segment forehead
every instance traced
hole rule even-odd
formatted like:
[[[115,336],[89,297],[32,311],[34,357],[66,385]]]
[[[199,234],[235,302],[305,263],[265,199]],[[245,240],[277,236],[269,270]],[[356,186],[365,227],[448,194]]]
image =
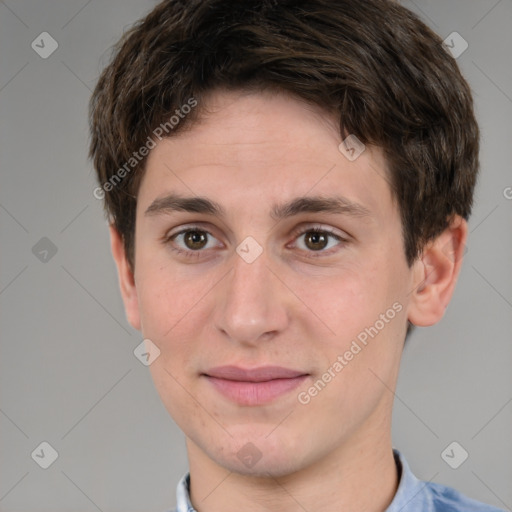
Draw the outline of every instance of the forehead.
[[[340,150],[339,120],[317,107],[285,94],[214,91],[201,106],[201,118],[176,135],[159,141],[148,157],[145,174],[139,192],[139,204],[146,207],[155,199],[171,192],[208,197],[229,207],[253,208],[266,202],[274,204],[309,194],[317,196],[339,194],[379,214],[387,214],[386,210],[394,207],[389,182],[387,166],[382,152],[379,148],[367,146],[356,160],[350,161]]]

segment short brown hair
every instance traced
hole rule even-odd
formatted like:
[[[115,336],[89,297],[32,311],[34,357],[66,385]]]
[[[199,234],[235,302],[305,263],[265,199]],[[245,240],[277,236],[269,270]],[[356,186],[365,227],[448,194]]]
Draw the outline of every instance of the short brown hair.
[[[102,73],[92,96],[90,106],[91,145],[90,152],[104,194],[106,210],[123,238],[128,261],[134,269],[134,237],[137,194],[146,158],[134,163],[132,172],[125,166],[137,150],[143,146],[157,127],[193,98],[200,106],[181,118],[167,136],[193,124],[200,114],[202,99],[215,88],[284,91],[317,105],[339,118],[342,138],[352,133],[363,142],[381,147],[387,157],[390,184],[400,209],[405,253],[409,266],[417,258],[425,244],[440,234],[448,225],[454,213],[469,218],[478,168],[479,130],[474,116],[471,92],[455,61],[443,46],[441,39],[410,11],[391,0],[243,0],[164,0],[125,34],[114,49],[112,60]]]

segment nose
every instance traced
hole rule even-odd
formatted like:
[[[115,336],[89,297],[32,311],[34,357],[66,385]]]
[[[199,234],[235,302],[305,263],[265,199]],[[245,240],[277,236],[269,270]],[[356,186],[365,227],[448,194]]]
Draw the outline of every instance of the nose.
[[[286,294],[286,290],[281,281],[277,278],[264,251],[256,260],[249,263],[235,253],[233,267],[218,288],[215,300],[215,312],[214,316],[216,328],[231,340],[241,344],[254,345],[262,341],[271,339],[286,329],[289,321],[289,309],[286,304],[290,299]]]

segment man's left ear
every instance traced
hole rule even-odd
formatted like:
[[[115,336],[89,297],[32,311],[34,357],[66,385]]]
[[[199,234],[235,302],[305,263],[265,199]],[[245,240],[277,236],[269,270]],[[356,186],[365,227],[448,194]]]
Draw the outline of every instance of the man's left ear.
[[[413,265],[413,274],[416,285],[412,295],[408,310],[408,319],[412,324],[423,327],[435,324],[443,317],[445,310],[452,296],[461,267],[466,245],[468,229],[466,220],[456,214],[452,220],[449,226],[434,240],[425,247],[421,255]]]

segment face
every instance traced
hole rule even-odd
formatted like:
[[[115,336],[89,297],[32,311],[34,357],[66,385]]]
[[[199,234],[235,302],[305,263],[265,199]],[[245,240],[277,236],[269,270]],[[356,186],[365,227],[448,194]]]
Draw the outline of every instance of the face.
[[[396,377],[405,334],[409,295],[415,279],[405,260],[398,207],[391,194],[382,150],[369,146],[353,161],[337,147],[342,143],[334,120],[318,109],[285,95],[215,92],[208,100],[208,115],[189,130],[159,142],[149,156],[138,196],[133,294],[124,298],[130,322],[158,347],[160,355],[150,366],[155,385],[168,411],[186,435],[189,445],[214,463],[238,473],[285,475],[354,446],[378,442],[379,430],[387,432]]]

